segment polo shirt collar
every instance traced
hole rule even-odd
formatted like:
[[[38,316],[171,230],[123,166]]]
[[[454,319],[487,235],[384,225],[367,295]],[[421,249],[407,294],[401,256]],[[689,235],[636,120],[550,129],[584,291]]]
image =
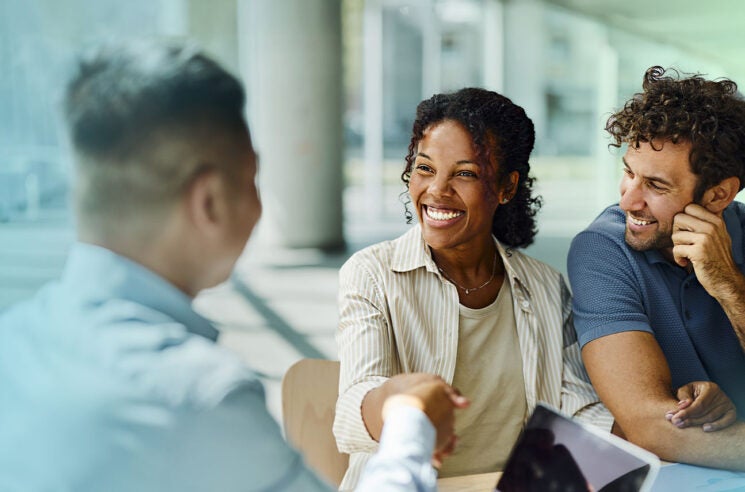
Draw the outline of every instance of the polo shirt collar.
[[[647,261],[651,264],[659,263],[668,264],[669,262],[662,254],[657,248],[652,250],[647,250],[643,251],[643,253],[647,259]]]
[[[168,316],[184,326],[189,332],[205,337],[213,341],[217,340],[218,332],[209,321],[195,312],[192,307],[192,299],[173,285],[152,271],[137,263],[100,246],[78,242],[73,245],[62,276],[62,283],[76,290],[90,302],[105,302],[111,299],[124,299],[145,306]]]

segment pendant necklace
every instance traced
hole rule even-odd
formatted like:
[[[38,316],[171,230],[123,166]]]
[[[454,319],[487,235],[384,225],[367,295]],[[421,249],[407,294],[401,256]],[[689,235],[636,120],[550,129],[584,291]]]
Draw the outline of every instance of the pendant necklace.
[[[437,267],[441,274],[449,281],[457,287],[464,291],[465,294],[468,295],[473,292],[483,288],[492,282],[495,277],[496,270],[497,254],[496,250],[494,258],[491,277],[485,282],[481,285],[473,288],[467,288],[457,283],[451,278],[447,274],[439,265]]]

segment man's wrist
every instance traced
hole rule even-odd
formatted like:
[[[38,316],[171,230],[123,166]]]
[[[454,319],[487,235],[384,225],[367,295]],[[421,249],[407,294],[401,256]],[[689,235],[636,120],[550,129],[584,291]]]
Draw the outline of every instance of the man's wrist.
[[[385,421],[387,416],[391,414],[396,408],[405,407],[415,408],[423,412],[424,412],[424,405],[420,398],[406,394],[397,394],[389,397],[384,402],[381,413],[383,421]]]
[[[745,276],[738,270],[732,277],[732,278],[725,282],[720,290],[715,297],[720,304],[726,311],[730,312],[733,310],[742,310],[745,305]]]

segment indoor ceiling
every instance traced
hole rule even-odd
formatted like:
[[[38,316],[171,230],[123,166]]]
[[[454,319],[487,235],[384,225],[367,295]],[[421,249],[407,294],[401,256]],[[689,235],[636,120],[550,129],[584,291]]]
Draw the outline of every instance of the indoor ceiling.
[[[721,65],[738,78],[745,74],[745,1],[740,0],[546,0],[550,3],[597,19],[603,23],[657,41],[677,46],[687,51],[707,58]]]

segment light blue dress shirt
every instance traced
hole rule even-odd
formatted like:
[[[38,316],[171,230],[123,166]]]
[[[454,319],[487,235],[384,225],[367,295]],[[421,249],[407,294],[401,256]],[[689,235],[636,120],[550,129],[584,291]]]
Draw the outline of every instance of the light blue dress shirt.
[[[0,490],[9,492],[64,491],[304,491],[331,490],[305,467],[300,456],[283,441],[278,426],[266,410],[263,388],[254,374],[235,355],[214,343],[218,333],[210,323],[192,310],[190,298],[151,271],[102,247],[79,243],[73,247],[62,278],[41,290],[33,299],[0,314]],[[429,461],[434,441],[434,429],[422,413],[409,408],[392,416],[386,424],[390,446],[377,457],[359,490],[434,490],[436,482]]]

